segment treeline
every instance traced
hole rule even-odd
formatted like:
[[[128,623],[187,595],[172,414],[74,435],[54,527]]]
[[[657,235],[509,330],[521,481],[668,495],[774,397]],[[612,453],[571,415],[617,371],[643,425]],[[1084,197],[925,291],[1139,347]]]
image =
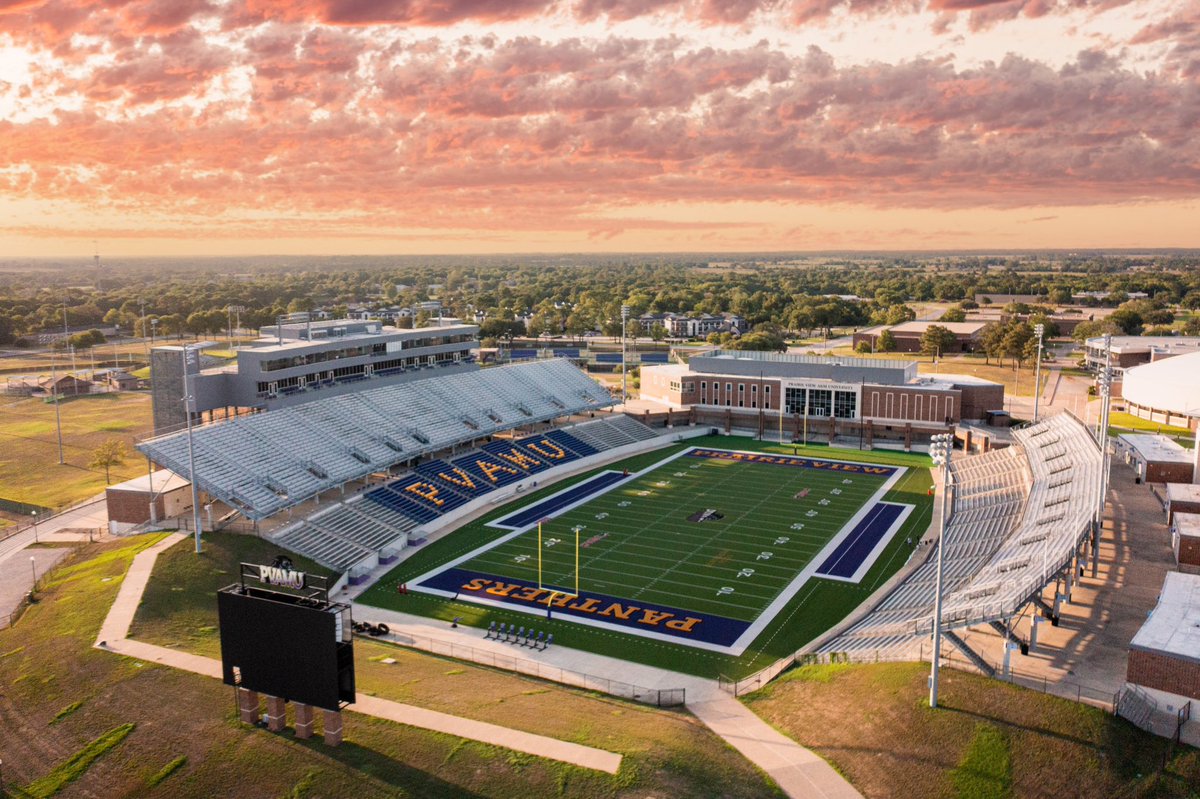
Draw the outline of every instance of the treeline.
[[[534,332],[620,332],[620,306],[629,305],[633,317],[645,312],[731,312],[744,317],[753,329],[765,324],[805,332],[911,319],[906,302],[969,300],[977,293],[1032,294],[1051,303],[1067,302],[1075,291],[1104,291],[1114,305],[1131,292],[1147,292],[1155,303],[1200,307],[1200,271],[1178,258],[1165,256],[1155,269],[1126,259],[1123,272],[1109,269],[1113,259],[1092,255],[1087,273],[1072,270],[1083,266],[1069,259],[1049,263],[1032,256],[998,264],[986,257],[827,258],[816,264],[794,265],[780,259],[711,259],[607,257],[457,258],[447,257],[423,259],[307,259],[279,265],[256,260],[212,263],[170,262],[119,266],[43,269],[28,267],[0,273],[0,344],[10,344],[40,331],[61,329],[65,320],[72,329],[117,325],[126,333],[168,336],[218,334],[239,314],[242,327],[258,328],[273,324],[281,314],[324,307],[337,316],[356,303],[373,310],[439,299],[447,315],[504,320],[531,313]]]

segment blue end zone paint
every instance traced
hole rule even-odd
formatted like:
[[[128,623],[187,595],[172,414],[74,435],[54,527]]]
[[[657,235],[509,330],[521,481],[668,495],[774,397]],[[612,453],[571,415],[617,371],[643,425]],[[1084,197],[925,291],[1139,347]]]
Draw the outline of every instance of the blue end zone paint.
[[[767,464],[772,465],[882,477],[891,477],[897,470],[892,467],[792,456],[754,453],[715,449],[695,448],[686,453],[687,457]]]
[[[551,609],[553,618],[566,616],[641,632],[654,632],[690,642],[699,642],[722,646],[731,646],[751,623],[658,605],[630,601],[601,594],[586,592],[562,606]],[[551,591],[540,589],[534,583],[451,567],[413,585],[455,594],[460,598],[512,606],[526,611],[545,612],[547,599],[551,598]],[[470,588],[473,581],[481,587]],[[500,593],[488,593],[489,587]]]
[[[816,576],[835,577],[850,579],[903,512],[905,506],[888,503],[878,503],[865,515],[850,533],[816,571]]]
[[[521,529],[531,525],[541,519],[552,515],[569,505],[601,491],[626,479],[627,475],[617,472],[604,472],[567,490],[501,519],[492,522],[489,526],[511,529]]]

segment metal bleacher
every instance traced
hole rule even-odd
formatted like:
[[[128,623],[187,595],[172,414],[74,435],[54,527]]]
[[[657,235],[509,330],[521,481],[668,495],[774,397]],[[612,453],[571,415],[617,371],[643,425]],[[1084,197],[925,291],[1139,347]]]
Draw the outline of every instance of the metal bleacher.
[[[1066,413],[1014,432],[1015,446],[953,461],[953,507],[945,528],[943,625],[950,629],[1006,619],[1021,608],[1068,563],[1088,530],[1098,499],[1098,475],[1102,460],[1100,449],[1083,423]],[[936,551],[868,615],[819,649],[824,653],[839,653],[854,659],[897,659],[915,651],[932,633],[937,561]]]
[[[389,468],[397,463],[523,425],[530,425],[614,404],[610,393],[565,359],[550,359],[412,381],[313,401],[291,407],[196,427],[194,433],[197,486],[254,520],[263,519],[325,491]],[[143,441],[137,447],[153,461],[181,475],[189,475],[187,434],[182,432]]]
[[[477,450],[457,457],[452,462],[436,459],[423,462],[413,470],[329,509],[322,509],[275,539],[285,546],[343,571],[346,560],[355,563],[371,554],[406,546],[408,533],[475,498],[511,484],[602,451],[655,438],[655,433],[643,424],[622,414],[515,439],[496,439]]]

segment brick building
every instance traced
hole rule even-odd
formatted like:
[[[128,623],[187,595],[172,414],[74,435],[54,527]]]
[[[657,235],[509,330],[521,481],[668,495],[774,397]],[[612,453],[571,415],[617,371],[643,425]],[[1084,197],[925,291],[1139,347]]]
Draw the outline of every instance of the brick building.
[[[1171,524],[1172,546],[1180,571],[1191,573],[1200,573],[1200,514],[1192,513],[1175,513]]]
[[[907,353],[921,352],[921,338],[932,325],[947,328],[954,336],[955,340],[954,344],[942,352],[949,353],[974,352],[979,348],[979,338],[987,322],[978,320],[962,322],[912,321],[892,326],[882,325],[862,330],[853,334],[852,343],[856,348],[863,342],[875,350],[877,346],[878,338],[885,330],[890,331],[895,342],[895,351]]]
[[[118,534],[145,522],[162,520],[182,515],[192,509],[190,483],[183,477],[164,469],[111,486],[106,489],[106,501],[110,532]]]
[[[1128,682],[1151,690],[1160,707],[1167,706],[1180,707],[1190,701],[1200,700],[1200,575],[1170,572],[1166,575],[1158,603],[1130,643],[1126,678]]]
[[[1118,435],[1115,449],[1117,456],[1122,458],[1136,473],[1139,482],[1162,483],[1192,483],[1194,471],[1194,453],[1167,436],[1155,434],[1131,434]]]
[[[905,431],[906,442],[914,435],[922,439],[964,419],[983,420],[988,411],[1004,407],[1003,385],[976,378],[956,375],[918,375],[915,362],[849,357],[835,358],[768,353],[720,350],[690,357],[689,363],[641,367],[641,398],[670,408],[695,409],[698,422],[745,428],[786,426],[789,430],[814,428],[822,435],[857,435],[872,438]]]

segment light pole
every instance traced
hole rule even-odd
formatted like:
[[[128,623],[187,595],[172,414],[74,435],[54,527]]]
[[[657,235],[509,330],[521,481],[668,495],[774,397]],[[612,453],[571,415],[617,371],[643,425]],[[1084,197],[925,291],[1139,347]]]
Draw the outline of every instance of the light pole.
[[[192,363],[198,364],[198,348],[192,345],[183,347],[184,388],[185,392],[184,400],[187,425],[189,473],[193,510],[193,517],[195,548],[197,554],[201,553],[202,549],[201,545],[200,514],[195,467],[193,433],[193,415],[195,404],[195,398],[191,391],[191,386],[189,368]]]
[[[1036,360],[1034,408],[1033,421],[1037,422],[1039,417],[1040,399],[1040,392],[1041,388],[1040,379],[1040,373],[1043,347],[1044,325],[1039,323],[1034,328],[1038,343]]]
[[[57,375],[55,354],[52,348],[50,355],[52,367],[51,396],[54,405],[57,435],[58,455],[58,463],[62,466],[65,462],[63,451],[63,445],[61,423],[61,415],[59,405],[59,398],[57,388]]]
[[[630,306],[626,305],[621,305],[622,335],[622,406],[624,406],[627,400],[627,361],[626,354],[627,324],[630,311]]]
[[[939,525],[938,548],[933,626],[933,646],[931,672],[929,683],[930,692],[929,701],[931,709],[937,707],[941,636],[942,601],[943,595],[944,562],[947,501],[951,483],[950,463],[953,450],[953,436],[949,434],[939,434],[931,437],[930,454],[936,466],[942,467],[943,479]]]
[[[34,556],[30,556],[30,560],[32,575],[33,579],[32,590],[36,590],[37,579],[36,564],[36,560]]]
[[[35,543],[38,543],[37,511],[35,510],[31,512],[34,532],[35,536]]]

